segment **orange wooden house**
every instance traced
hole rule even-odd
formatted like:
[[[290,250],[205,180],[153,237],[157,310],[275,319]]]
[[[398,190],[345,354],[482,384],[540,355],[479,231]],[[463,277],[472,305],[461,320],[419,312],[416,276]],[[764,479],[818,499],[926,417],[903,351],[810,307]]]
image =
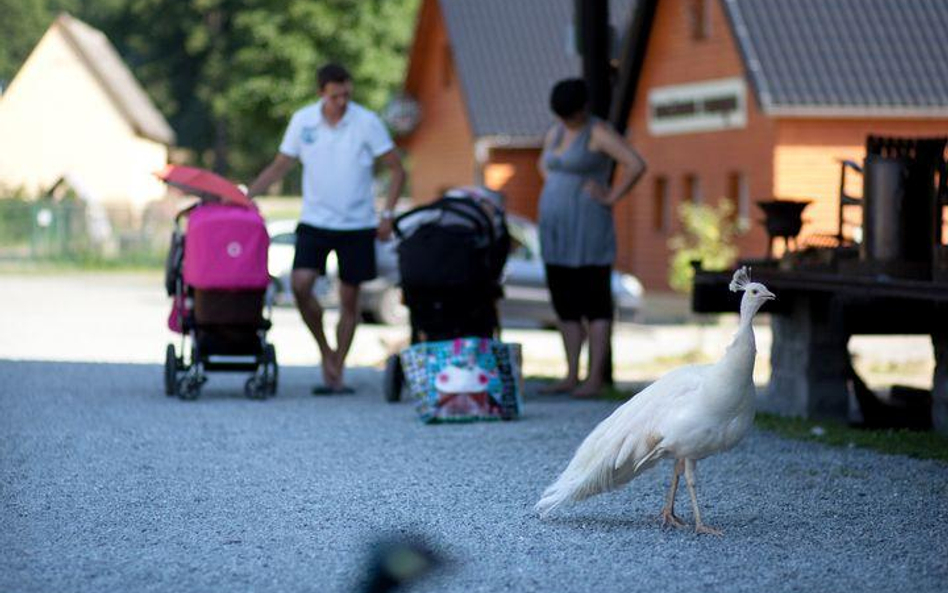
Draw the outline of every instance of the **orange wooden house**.
[[[553,121],[548,108],[548,91],[558,79],[581,75],[581,58],[572,47],[573,0],[422,0],[403,90],[420,105],[421,120],[414,132],[397,140],[407,153],[412,193],[416,201],[429,201],[449,186],[482,183],[506,193],[510,211],[535,219],[537,200],[542,182],[536,167],[544,135]],[[610,0],[610,12],[617,45],[626,25],[633,0]]]
[[[758,221],[763,217],[753,202],[772,198],[809,199],[802,236],[836,233],[841,159],[862,161],[867,135],[931,136],[948,134],[948,64],[943,55],[943,32],[948,29],[948,2],[937,0],[793,0],[639,0],[624,14],[610,6],[632,51],[623,56],[613,100],[628,106],[627,136],[644,156],[650,169],[628,198],[617,206],[618,266],[635,274],[652,290],[667,290],[668,239],[680,229],[675,210],[682,201],[732,200],[749,231],[738,240],[742,257],[756,257],[765,254],[767,237]],[[514,211],[533,216],[540,183],[535,171],[536,153],[516,149],[528,141],[509,133],[510,144],[479,142],[470,118],[472,97],[504,102],[496,108],[525,109],[523,99],[501,78],[507,66],[499,66],[495,81],[464,78],[465,63],[491,57],[485,47],[508,47],[510,36],[522,38],[526,48],[544,18],[571,20],[572,3],[508,0],[507,4],[524,8],[517,22],[497,23],[499,37],[454,43],[466,33],[464,27],[451,27],[456,11],[465,19],[494,1],[426,0],[423,4],[405,89],[421,102],[422,122],[403,144],[410,156],[415,195],[423,198],[442,185],[479,181],[508,192]],[[541,97],[531,100],[532,116],[550,124],[545,95],[554,80],[576,72],[552,72]],[[500,95],[479,95],[472,85],[492,83],[511,90]],[[529,117],[511,110],[511,121]],[[506,50],[512,60],[521,52]],[[505,138],[496,130],[491,138]]]

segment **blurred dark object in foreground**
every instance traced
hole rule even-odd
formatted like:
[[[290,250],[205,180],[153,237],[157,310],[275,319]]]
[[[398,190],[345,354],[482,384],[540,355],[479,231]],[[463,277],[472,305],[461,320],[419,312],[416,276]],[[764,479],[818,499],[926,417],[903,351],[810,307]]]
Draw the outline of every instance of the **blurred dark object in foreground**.
[[[408,585],[418,581],[436,567],[443,564],[443,560],[428,547],[416,538],[410,537],[393,537],[380,540],[374,544],[368,565],[367,576],[364,586],[358,590],[364,593],[380,593],[394,591],[404,591]]]

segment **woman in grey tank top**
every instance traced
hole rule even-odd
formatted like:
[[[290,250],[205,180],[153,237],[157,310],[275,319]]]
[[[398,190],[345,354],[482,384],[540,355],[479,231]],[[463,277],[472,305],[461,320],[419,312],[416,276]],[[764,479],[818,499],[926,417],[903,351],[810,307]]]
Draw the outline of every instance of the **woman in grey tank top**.
[[[635,150],[606,123],[588,113],[586,86],[582,79],[567,79],[555,84],[549,102],[559,121],[547,135],[540,163],[544,184],[539,203],[540,246],[553,306],[557,314],[566,353],[568,370],[565,379],[543,390],[549,392],[570,392],[577,397],[595,396],[601,389],[611,331],[613,308],[611,296],[611,268],[615,260],[616,246],[612,209],[613,205],[628,192],[645,171],[645,163]],[[577,362],[587,334],[589,339],[589,373],[583,384],[579,383]],[[617,181],[610,188],[609,181],[613,161],[622,165]]]

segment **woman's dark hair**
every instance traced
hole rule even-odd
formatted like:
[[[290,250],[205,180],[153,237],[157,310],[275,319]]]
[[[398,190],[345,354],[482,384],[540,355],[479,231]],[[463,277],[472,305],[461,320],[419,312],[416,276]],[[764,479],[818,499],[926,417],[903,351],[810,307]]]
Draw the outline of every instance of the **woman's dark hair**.
[[[351,80],[351,76],[345,68],[338,64],[332,63],[325,65],[318,70],[318,87],[321,92],[328,83],[337,83],[341,84]]]
[[[579,78],[571,78],[559,81],[553,87],[550,98],[550,106],[553,112],[559,117],[565,119],[575,115],[586,108],[588,97],[587,87],[585,81]]]

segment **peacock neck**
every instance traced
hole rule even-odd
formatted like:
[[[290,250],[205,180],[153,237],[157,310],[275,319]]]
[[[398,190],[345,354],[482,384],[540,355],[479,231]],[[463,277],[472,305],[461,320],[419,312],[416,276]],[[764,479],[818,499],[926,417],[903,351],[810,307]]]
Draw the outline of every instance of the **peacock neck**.
[[[728,372],[733,373],[738,377],[752,374],[756,356],[756,345],[753,327],[749,319],[745,320],[742,316],[738,329],[725,354],[723,367],[728,369]]]

